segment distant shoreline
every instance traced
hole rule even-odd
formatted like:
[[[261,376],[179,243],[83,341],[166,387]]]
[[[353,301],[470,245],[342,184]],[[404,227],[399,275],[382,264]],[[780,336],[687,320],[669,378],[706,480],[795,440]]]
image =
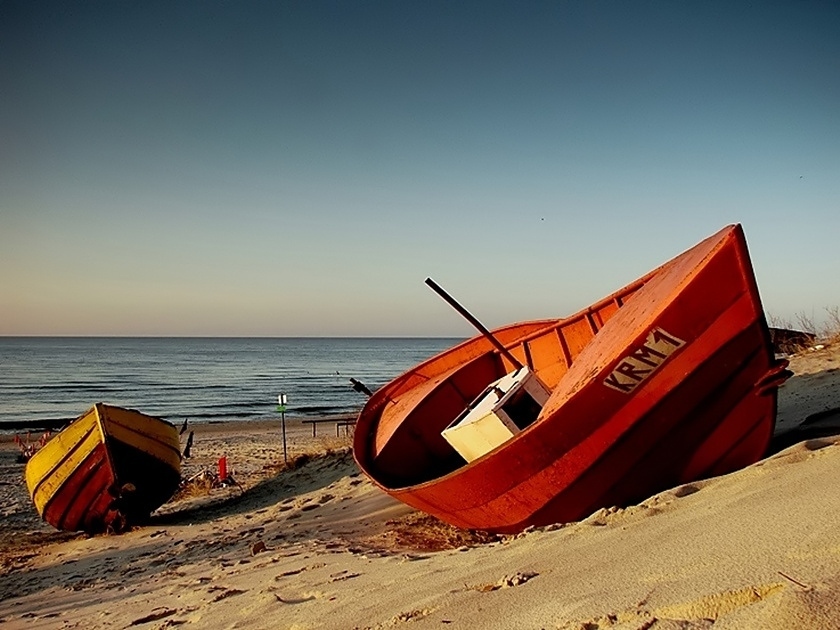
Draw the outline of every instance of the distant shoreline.
[[[76,418],[66,418],[64,419],[23,420],[4,422],[0,423],[0,431],[40,430],[48,430],[53,431],[61,428],[72,422]]]
[[[61,419],[21,420],[4,422],[0,422],[0,435],[14,432],[27,431],[56,431],[64,427],[77,418],[64,418]],[[281,421],[279,417],[272,416],[263,418],[228,418],[193,420],[189,420],[189,426],[193,427],[200,426],[207,427],[211,425],[228,426],[235,424],[246,424],[254,427],[258,422],[263,425],[276,423],[279,427]],[[306,420],[317,419],[321,421],[333,421],[337,422],[355,419],[358,415],[358,411],[332,414],[315,414],[303,416],[297,415],[287,415],[285,422],[299,424]],[[168,421],[178,426],[178,422]]]
[[[93,339],[100,340],[116,339],[137,340],[268,340],[272,339],[285,340],[342,340],[346,339],[361,340],[443,340],[459,342],[470,338],[462,335],[322,335],[262,336],[247,336],[239,335],[227,336],[223,335],[211,336],[177,335],[77,335],[69,334],[65,335],[57,334],[0,334],[0,340],[7,339],[19,339],[30,340],[39,339],[48,340],[52,339],[79,340]]]

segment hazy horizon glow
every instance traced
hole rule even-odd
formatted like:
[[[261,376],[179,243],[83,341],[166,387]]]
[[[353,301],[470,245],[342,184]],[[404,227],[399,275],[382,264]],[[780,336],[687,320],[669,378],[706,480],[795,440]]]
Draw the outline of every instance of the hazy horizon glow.
[[[821,321],[825,307],[838,306],[840,202],[840,6],[835,3],[651,2],[484,3],[288,2],[219,2],[107,4],[0,2],[0,198],[0,335],[367,336],[467,336],[472,329],[422,283],[430,275],[490,327],[516,321],[569,315],[617,289],[730,223],[743,223],[765,309],[770,316],[795,323],[799,312]]]

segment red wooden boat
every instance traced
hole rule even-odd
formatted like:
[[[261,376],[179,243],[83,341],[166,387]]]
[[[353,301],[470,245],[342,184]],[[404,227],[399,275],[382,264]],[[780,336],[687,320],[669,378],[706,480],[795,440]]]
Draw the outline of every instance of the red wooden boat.
[[[726,473],[753,463],[764,456],[774,429],[778,387],[788,375],[786,363],[775,360],[741,226],[727,227],[633,283],[569,318],[513,324],[464,342],[420,364],[376,391],[358,416],[353,452],[360,468],[389,495],[458,527],[515,533],[527,527],[580,519],[601,507],[631,504],[674,485]]]

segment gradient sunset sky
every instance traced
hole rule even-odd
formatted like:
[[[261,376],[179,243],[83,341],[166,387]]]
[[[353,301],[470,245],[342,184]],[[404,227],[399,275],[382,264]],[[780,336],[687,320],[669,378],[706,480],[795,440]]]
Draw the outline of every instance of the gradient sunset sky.
[[[840,2],[353,2],[0,2],[0,335],[178,335],[215,336],[472,335],[472,329],[422,282],[430,275],[487,325],[571,314],[633,280],[731,222],[744,224],[765,309],[773,318],[794,321],[799,312],[820,321],[826,307],[840,305]]]

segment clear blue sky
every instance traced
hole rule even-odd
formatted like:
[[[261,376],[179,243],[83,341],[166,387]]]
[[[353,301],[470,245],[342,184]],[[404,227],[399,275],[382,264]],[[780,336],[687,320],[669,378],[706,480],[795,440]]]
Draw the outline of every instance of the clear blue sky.
[[[525,319],[566,316],[610,293],[729,223],[743,222],[766,312],[792,321],[799,312],[821,319],[825,307],[840,305],[840,8],[838,2],[341,2],[110,2],[48,3],[0,2],[0,334],[163,335],[470,335],[473,330],[422,282],[430,275],[490,327]]]

